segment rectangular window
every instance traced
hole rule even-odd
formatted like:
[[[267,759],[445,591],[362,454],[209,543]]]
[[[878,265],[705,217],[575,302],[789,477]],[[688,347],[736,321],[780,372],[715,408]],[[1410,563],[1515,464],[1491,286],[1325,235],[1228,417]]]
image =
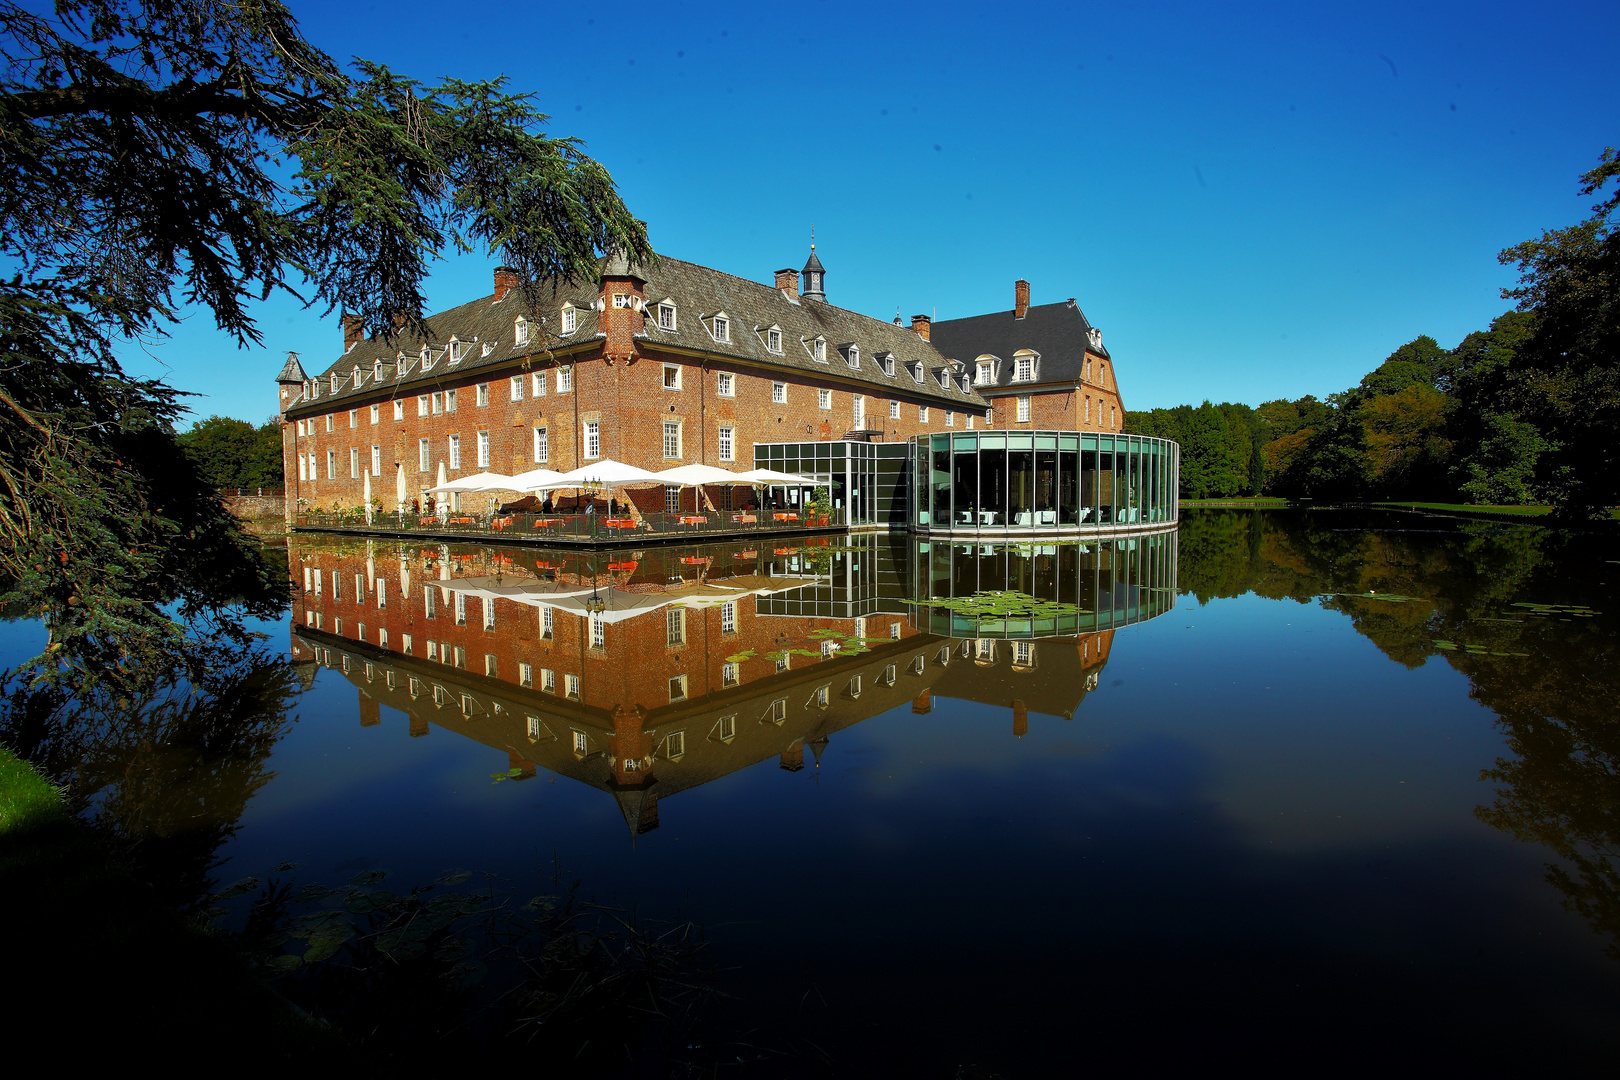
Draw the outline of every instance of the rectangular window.
[[[681,389],[681,365],[669,364],[664,364],[662,368],[662,384],[665,389],[677,391]]]
[[[719,459],[724,462],[734,461],[734,429],[730,427],[721,427],[719,430],[718,443]]]
[[[732,634],[736,632],[736,614],[737,606],[735,601],[727,601],[721,605],[721,634]]]
[[[1022,395],[1017,398],[1016,415],[1018,422],[1029,422],[1031,413],[1031,397],[1028,395]]]
[[[586,423],[585,452],[585,457],[594,459],[601,456],[600,422],[596,421],[591,421]]]
[[[334,430],[334,414],[327,414],[325,417],[325,430],[329,433]]]
[[[919,406],[919,422],[925,424],[929,422],[929,408],[926,406]]]
[[[424,615],[426,620],[434,620],[436,616],[437,589],[433,586],[426,586],[424,589]]]
[[[493,597],[482,598],[483,630],[490,631],[495,630],[496,620],[496,612],[495,601]]]
[[[734,713],[720,718],[716,727],[716,736],[721,740],[729,740],[735,736],[735,725],[736,717]]]
[[[782,350],[782,338],[781,331],[773,328],[767,331],[767,347],[770,352],[774,354],[781,354]]]
[[[404,417],[404,399],[395,399],[393,402],[393,418],[395,422],[403,421]]]
[[[432,411],[433,415],[440,415],[444,410],[444,396],[442,392],[435,392],[431,395]]]
[[[667,459],[677,459],[681,457],[681,423],[667,420],[663,425],[663,456]]]
[[[529,327],[527,322],[524,318],[520,317],[514,321],[514,340],[516,345],[524,345],[528,343],[529,337]]]
[[[716,316],[713,321],[714,329],[714,337],[717,342],[729,342],[729,319],[721,316]]]
[[[326,455],[327,473],[328,479],[336,479],[335,450],[328,450]]]
[[[386,580],[381,577],[376,579],[374,592],[376,596],[378,609],[384,609],[387,607],[387,595]]]
[[[490,388],[488,383],[479,383],[475,389],[475,401],[477,407],[485,407],[489,405],[490,401]]]
[[[591,647],[598,650],[605,649],[605,640],[606,620],[598,616],[594,615],[590,617]]]
[[[717,392],[720,397],[735,397],[735,382],[733,374],[721,372],[717,376]]]
[[[787,700],[784,698],[773,701],[771,708],[770,718],[773,723],[779,724],[785,721],[787,714]]]
[[[667,737],[665,753],[668,758],[678,758],[684,754],[684,731],[671,732]]]
[[[438,644],[430,638],[427,642],[427,659],[434,661],[438,661]]]
[[[533,462],[544,465],[549,459],[548,430],[544,427],[535,427],[533,431]]]
[[[380,404],[374,404],[370,406],[370,424],[375,425],[380,422]]]
[[[349,452],[349,471],[351,480],[359,478],[359,449],[352,447]]]
[[[818,407],[823,410],[831,410],[831,391],[826,389],[822,389],[818,391]]]
[[[555,672],[551,669],[543,668],[541,674],[541,688],[543,692],[555,694],[556,690]]]
[[[530,387],[532,396],[537,398],[545,396],[547,388],[547,376],[542,372],[536,372],[531,374],[530,381]]]
[[[676,331],[676,309],[670,304],[660,304],[658,308],[658,324],[660,329],[668,331]]]
[[[540,610],[541,638],[548,641],[553,639],[554,631],[554,609],[548,605],[543,605]]]
[[[519,662],[518,666],[519,672],[519,682],[521,686],[528,687],[533,687],[532,674],[532,665],[527,662]],[[532,730],[530,734],[536,734]]]
[[[348,410],[349,427],[352,429],[357,426],[357,410]]]
[[[495,655],[486,653],[484,657],[484,673],[486,677],[495,677],[497,672],[497,659]]]
[[[677,702],[687,699],[687,675],[677,675],[668,680],[669,701]]]
[[[686,638],[686,630],[685,609],[680,607],[671,607],[666,610],[666,616],[667,646],[684,646]]]
[[[951,410],[947,410],[945,413],[945,423],[947,427],[954,427],[954,421],[955,413]]]
[[[575,674],[565,674],[564,679],[566,697],[573,700],[578,700],[581,695],[581,684],[580,677]]]
[[[386,649],[389,645],[389,636],[387,628],[381,626],[378,630],[378,638],[377,643],[379,647]],[[389,672],[389,678],[392,679],[393,672]]]
[[[864,430],[865,422],[865,400],[864,395],[852,395],[852,427],[857,430]]]
[[[371,448],[371,475],[374,477],[380,477],[381,473],[381,449],[379,444],[373,444]]]
[[[557,369],[557,393],[568,393],[572,391],[573,377],[572,365],[568,366],[562,366]]]
[[[585,733],[577,730],[573,732],[573,745],[575,754],[583,754],[588,752],[589,741]]]
[[[826,345],[824,340],[819,338],[814,342],[813,351],[813,357],[818,362],[826,362]]]
[[[1033,358],[1025,356],[1015,359],[1016,366],[1015,379],[1020,382],[1033,381]]]
[[[477,434],[477,464],[480,469],[487,469],[490,464],[490,432],[480,430]]]
[[[309,481],[309,474],[308,463],[304,455],[298,455],[299,467],[299,479],[302,481]]]
[[[896,401],[891,401],[889,407],[889,415],[890,419],[900,419],[900,402]]]
[[[524,393],[523,376],[512,376],[509,381],[509,392],[511,401],[519,401],[523,399]]]
[[[430,466],[430,440],[426,438],[419,439],[419,472],[424,473],[428,473]]]
[[[613,307],[616,309],[628,309],[632,307],[632,298],[629,294],[621,293],[613,293]]]
[[[459,470],[461,466],[460,461],[460,442],[459,435],[449,435],[448,440],[448,467],[452,470]]]
[[[536,741],[542,736],[543,729],[543,723],[539,717],[527,714],[526,719],[528,737],[531,742]]]
[[[465,669],[466,665],[466,653],[464,648],[460,646],[454,646],[453,666],[459,669]]]
[[[456,411],[457,405],[457,391],[453,389],[445,391],[445,410],[447,413]]]
[[[677,513],[680,509],[680,503],[681,487],[671,485],[664,488],[665,499],[665,513]]]
[[[726,688],[737,686],[740,680],[740,664],[736,662],[727,662],[722,665],[722,686]]]
[[[429,409],[430,399],[428,395],[419,395],[417,398],[418,416],[423,417],[429,415]]]
[[[574,333],[577,327],[577,310],[571,306],[562,308],[561,317],[561,332],[566,335]]]
[[[778,404],[785,404],[787,401],[787,384],[783,382],[773,382],[772,399],[773,403]]]
[[[466,625],[466,606],[467,594],[458,591],[454,596],[454,602],[455,624],[462,626]]]
[[[967,429],[972,430],[975,425],[975,417],[971,414],[965,414],[965,425]]]

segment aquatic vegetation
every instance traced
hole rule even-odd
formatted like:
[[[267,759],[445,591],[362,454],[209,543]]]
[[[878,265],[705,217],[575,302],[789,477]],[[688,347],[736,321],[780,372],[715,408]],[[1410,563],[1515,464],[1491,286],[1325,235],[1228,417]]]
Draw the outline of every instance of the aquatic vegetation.
[[[1064,602],[1043,600],[1022,592],[1011,590],[979,591],[967,596],[930,599],[906,602],[925,607],[940,608],[983,622],[993,622],[1009,620],[1049,619],[1093,613],[1074,604]]]
[[[1507,651],[1490,649],[1483,645],[1471,644],[1460,644],[1441,639],[1434,639],[1432,643],[1438,649],[1470,655],[1527,658],[1530,654],[1522,652]]]
[[[1559,617],[1576,617],[1587,618],[1592,617],[1601,613],[1585,605],[1573,605],[1543,604],[1527,602],[1515,602],[1513,607],[1526,609],[1526,614],[1538,616]]]
[[[1433,604],[1432,600],[1422,597],[1409,596],[1391,593],[1379,593],[1374,590],[1361,593],[1331,593],[1325,595],[1346,598],[1367,599],[1392,603],[1418,603]]]

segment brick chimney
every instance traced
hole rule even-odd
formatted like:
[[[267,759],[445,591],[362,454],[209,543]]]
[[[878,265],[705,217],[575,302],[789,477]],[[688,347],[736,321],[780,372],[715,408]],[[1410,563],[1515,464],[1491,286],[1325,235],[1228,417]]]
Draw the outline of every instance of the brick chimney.
[[[513,269],[503,266],[495,267],[493,278],[494,301],[500,302],[511,289],[518,287],[519,282],[518,275]]]
[[[1013,719],[1013,732],[1016,737],[1022,738],[1028,732],[1028,711],[1024,702],[1020,700],[1015,700],[1012,705]]]
[[[799,278],[798,271],[791,268],[775,270],[775,287],[786,294],[791,299],[796,299],[799,295],[798,290]]]
[[[803,742],[796,741],[793,745],[783,750],[780,756],[779,768],[786,771],[795,772],[800,771],[804,768],[803,751]]]
[[[911,329],[918,334],[925,340],[931,340],[931,318],[926,315],[919,314],[912,316]]]
[[[1030,285],[1026,280],[1018,279],[1015,283],[1015,304],[1014,313],[1017,320],[1025,317],[1030,305]]]
[[[344,349],[345,353],[364,340],[365,336],[363,319],[358,315],[346,314],[341,317],[344,337]]]

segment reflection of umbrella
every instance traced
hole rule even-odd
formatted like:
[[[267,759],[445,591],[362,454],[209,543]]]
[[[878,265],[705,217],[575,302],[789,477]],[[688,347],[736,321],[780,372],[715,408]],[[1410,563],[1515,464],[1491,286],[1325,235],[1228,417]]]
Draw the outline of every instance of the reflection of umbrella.
[[[402,512],[407,496],[407,482],[403,463],[398,463],[396,475],[396,498],[398,506],[398,510]]]
[[[364,472],[363,495],[367,524],[371,524],[373,519],[372,496],[371,473],[369,468]]]

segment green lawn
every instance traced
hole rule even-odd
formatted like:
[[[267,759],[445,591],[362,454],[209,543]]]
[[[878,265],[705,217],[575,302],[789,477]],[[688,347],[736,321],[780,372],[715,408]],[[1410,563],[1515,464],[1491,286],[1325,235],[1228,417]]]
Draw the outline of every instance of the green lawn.
[[[1543,516],[1550,512],[1550,505],[1487,505],[1426,502],[1380,501],[1371,505],[1458,512],[1493,513],[1511,514],[1528,517]]]
[[[65,820],[65,810],[59,793],[46,779],[4,747],[0,747],[0,837],[53,825]]]
[[[1179,504],[1183,507],[1283,507],[1289,505],[1289,500],[1279,497],[1249,496],[1236,496],[1231,497],[1204,499],[1182,499]]]

